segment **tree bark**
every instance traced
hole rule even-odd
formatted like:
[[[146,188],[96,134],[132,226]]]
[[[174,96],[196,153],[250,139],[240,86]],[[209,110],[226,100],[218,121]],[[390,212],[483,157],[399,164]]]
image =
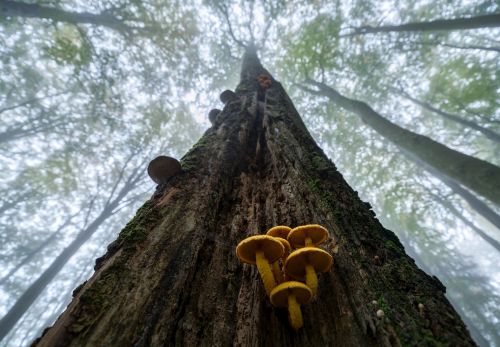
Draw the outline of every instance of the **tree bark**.
[[[420,22],[413,22],[397,25],[388,25],[376,27],[369,26],[365,26],[354,28],[354,32],[349,34],[343,35],[345,37],[371,33],[392,32],[409,32],[432,31],[445,31],[462,30],[482,28],[493,27],[500,27],[500,14],[490,14],[488,15],[484,15],[473,17],[464,18],[444,19]]]
[[[341,107],[358,115],[365,124],[400,148],[405,150],[446,177],[463,185],[500,206],[500,167],[479,159],[451,149],[425,136],[407,130],[391,122],[372,109],[369,105],[363,102],[345,97],[337,91],[323,83],[310,80],[308,82],[320,89],[316,93],[327,97]]]
[[[398,94],[408,99],[416,104],[449,120],[457,123],[477,131],[481,133],[486,137],[491,140],[497,143],[500,143],[500,134],[497,133],[474,122],[469,120],[464,119],[457,115],[448,113],[436,108],[431,105],[427,103],[414,98],[404,91],[398,89],[394,89]]]
[[[72,12],[50,7],[34,4],[7,0],[3,0],[0,4],[0,15],[7,17],[19,17],[30,18],[49,19],[58,22],[64,22],[74,24],[89,24],[107,27],[120,32],[123,33],[130,31],[133,27],[128,26],[121,20],[108,13],[102,13],[96,14],[88,12]]]
[[[238,98],[227,104],[212,126],[182,160],[183,172],[158,188],[156,193],[137,213],[96,264],[94,275],[74,293],[73,301],[55,323],[34,345],[39,346],[90,346],[94,345],[139,346],[413,346],[440,344],[468,346],[475,345],[461,320],[444,296],[445,289],[439,281],[421,271],[407,255],[395,235],[382,227],[367,204],[362,202],[313,140],[282,86],[273,79],[270,88],[262,90],[257,81],[258,74],[270,75],[261,65],[254,51],[247,50],[243,60],[241,81],[236,91]],[[296,332],[289,325],[286,311],[272,307],[254,266],[240,264],[235,253],[236,245],[247,236],[265,233],[267,229],[278,224],[293,226],[317,222],[328,228],[332,237],[324,247],[331,253],[338,246],[332,270],[320,276],[316,301],[303,306],[304,327]],[[375,312],[383,309],[386,317],[378,318]],[[425,311],[419,312],[418,303],[425,304]]]

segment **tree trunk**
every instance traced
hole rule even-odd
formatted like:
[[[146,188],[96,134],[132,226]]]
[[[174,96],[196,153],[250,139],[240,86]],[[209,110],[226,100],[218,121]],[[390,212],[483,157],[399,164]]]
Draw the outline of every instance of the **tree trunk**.
[[[284,89],[274,79],[269,89],[260,88],[256,76],[269,73],[261,66],[255,53],[248,49],[244,57],[240,84],[237,89],[238,98],[228,103],[213,125],[182,160],[183,172],[160,187],[109,247],[107,254],[97,261],[94,275],[74,293],[74,299],[57,321],[34,345],[39,346],[266,346],[415,346],[439,344],[474,345],[465,326],[444,295],[445,289],[439,281],[421,271],[407,255],[395,235],[382,227],[367,204],[362,202],[312,139]],[[316,301],[303,306],[304,327],[295,333],[289,325],[286,310],[272,308],[255,267],[241,264],[235,254],[235,246],[247,236],[265,233],[267,229],[278,224],[293,226],[317,222],[328,228],[332,237],[324,247],[331,253],[338,244],[333,267],[330,272],[320,276]],[[383,310],[386,316],[378,319],[376,310]],[[419,312],[419,302],[426,307]]]
[[[450,212],[457,218],[470,228],[478,235],[487,243],[494,248],[500,253],[500,242],[490,236],[485,232],[479,228],[473,223],[463,216],[462,212],[457,209],[451,202],[440,196],[432,192],[433,199],[444,207]]]
[[[500,14],[489,14],[480,16],[464,18],[443,19],[421,22],[413,22],[397,25],[390,25],[375,27],[369,26],[365,26],[354,28],[354,32],[342,36],[351,36],[371,33],[390,32],[409,32],[432,31],[447,31],[473,29],[492,27],[500,27]]]
[[[427,46],[431,45],[432,46],[440,46],[457,49],[466,50],[479,50],[490,51],[500,53],[500,47],[489,46],[473,45],[460,45],[442,42],[428,42],[423,41],[419,42],[411,42],[414,44]]]
[[[474,122],[463,118],[457,115],[446,112],[441,110],[434,107],[428,103],[424,102],[413,97],[404,91],[399,89],[394,89],[395,92],[404,97],[423,108],[428,110],[441,116],[444,118],[469,128],[477,131],[483,134],[487,138],[495,142],[500,144],[500,134],[497,133]]]
[[[310,91],[325,96],[341,107],[358,115],[365,124],[400,148],[410,153],[427,165],[446,177],[465,186],[480,195],[500,206],[500,167],[479,159],[451,149],[425,136],[414,133],[395,124],[386,119],[365,103],[357,100],[347,98],[334,89],[323,83],[309,80],[309,83],[319,88],[318,92]]]
[[[101,13],[97,14],[86,12],[71,12],[55,8],[34,4],[7,0],[3,0],[0,4],[0,16],[11,17],[21,17],[30,18],[49,19],[58,22],[63,22],[75,24],[89,24],[107,27],[119,31],[123,33],[133,29],[117,18],[107,13]]]

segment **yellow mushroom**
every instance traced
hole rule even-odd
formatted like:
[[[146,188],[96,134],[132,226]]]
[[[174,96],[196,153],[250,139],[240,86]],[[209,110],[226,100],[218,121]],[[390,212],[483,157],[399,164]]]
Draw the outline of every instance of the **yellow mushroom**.
[[[333,260],[332,256],[327,252],[321,249],[314,247],[304,247],[290,254],[285,263],[284,268],[285,273],[292,278],[299,280],[304,280],[315,296],[318,285],[317,272],[327,272],[331,267]]]
[[[285,248],[285,252],[281,258],[283,265],[290,252],[291,248],[289,243],[286,239],[291,228],[287,226],[275,226],[267,231],[266,235],[274,237],[282,243]],[[275,276],[277,283],[280,283],[285,279],[279,265],[279,260],[273,263],[273,272]]]
[[[291,230],[288,235],[287,239],[291,245],[295,248],[310,247],[318,245],[322,243],[327,239],[329,235],[328,230],[320,225],[314,224],[310,224],[297,227]]]
[[[258,235],[256,236],[248,237],[239,243],[236,249],[237,256],[242,262],[250,264],[256,264],[260,275],[264,284],[268,296],[276,285],[276,282],[269,263],[277,260],[284,254],[284,247],[281,242],[270,236],[264,235]]]
[[[300,329],[303,325],[303,320],[300,305],[308,303],[312,297],[312,292],[307,286],[302,283],[294,281],[289,281],[281,284],[274,288],[270,296],[271,303],[277,307],[288,308],[288,315],[291,326],[296,330]]]
[[[276,281],[278,284],[284,281],[284,274],[279,264],[280,260],[276,260],[278,261],[273,262],[272,267],[274,268],[272,268]],[[285,239],[279,237],[275,237],[275,239],[282,243],[284,247],[284,252],[281,259],[283,266],[287,258],[290,253],[291,247],[288,241]]]
[[[287,226],[276,226],[271,228],[267,231],[266,235],[275,237],[279,237],[285,239],[287,239],[289,232],[293,229]]]

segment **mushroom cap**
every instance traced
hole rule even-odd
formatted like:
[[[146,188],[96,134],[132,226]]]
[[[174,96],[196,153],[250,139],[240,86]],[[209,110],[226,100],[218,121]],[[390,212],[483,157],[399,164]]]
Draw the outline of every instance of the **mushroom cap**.
[[[234,91],[228,90],[224,90],[220,95],[220,101],[224,104],[226,104],[231,101],[238,98]]]
[[[209,113],[208,115],[209,119],[212,124],[214,123],[218,115],[221,111],[220,109],[212,109]]]
[[[309,264],[313,266],[316,272],[325,272],[329,270],[332,264],[333,260],[332,256],[327,252],[321,249],[314,247],[304,247],[290,254],[285,262],[284,269],[285,273],[295,279],[304,279],[306,274],[305,267]]]
[[[305,246],[305,238],[310,237],[314,246],[323,243],[327,239],[329,235],[328,230],[320,225],[316,224],[307,225],[299,226],[291,230],[287,238],[291,245],[296,248],[300,248]]]
[[[262,250],[266,259],[270,262],[273,262],[279,259],[284,253],[284,247],[281,242],[274,238],[270,236],[264,235],[255,235],[247,238],[241,241],[236,248],[236,252],[238,257],[242,262],[250,264],[256,264],[256,253],[258,250]]]
[[[179,173],[182,169],[179,161],[174,158],[166,156],[158,156],[149,163],[147,170],[148,174],[155,183],[159,184],[165,182],[169,178]]]
[[[287,226],[276,226],[269,229],[266,234],[267,235],[275,237],[278,237],[286,239],[289,233],[289,232],[293,229]]]
[[[284,252],[283,256],[287,257],[291,250],[291,246],[289,242],[285,239],[280,237],[273,237],[277,240],[281,242],[284,247]]]
[[[272,291],[270,295],[270,299],[272,304],[277,307],[288,307],[288,296],[291,294],[295,295],[298,304],[306,304],[311,300],[312,296],[312,292],[308,286],[303,283],[295,281],[287,281],[276,286]]]

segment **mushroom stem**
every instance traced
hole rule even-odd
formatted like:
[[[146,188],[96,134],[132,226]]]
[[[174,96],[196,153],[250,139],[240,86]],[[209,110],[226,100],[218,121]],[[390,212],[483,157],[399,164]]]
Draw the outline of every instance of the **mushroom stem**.
[[[274,275],[275,279],[277,283],[277,284],[281,283],[283,279],[282,272],[279,265],[279,261],[275,261],[273,264],[273,270],[272,268]]]
[[[309,237],[305,237],[305,247],[311,247],[313,246],[312,239]]]
[[[311,289],[313,296],[315,295],[317,290],[318,284],[318,280],[316,272],[313,266],[309,264],[305,266],[306,278],[306,282],[307,286]]]
[[[256,252],[256,264],[261,277],[267,294],[270,295],[271,292],[276,285],[276,281],[275,280],[268,261],[265,257],[263,252],[264,251],[260,250]]]
[[[291,294],[288,297],[288,304],[289,320],[292,327],[296,330],[300,329],[303,325],[303,320],[300,306],[297,301],[295,295]]]

